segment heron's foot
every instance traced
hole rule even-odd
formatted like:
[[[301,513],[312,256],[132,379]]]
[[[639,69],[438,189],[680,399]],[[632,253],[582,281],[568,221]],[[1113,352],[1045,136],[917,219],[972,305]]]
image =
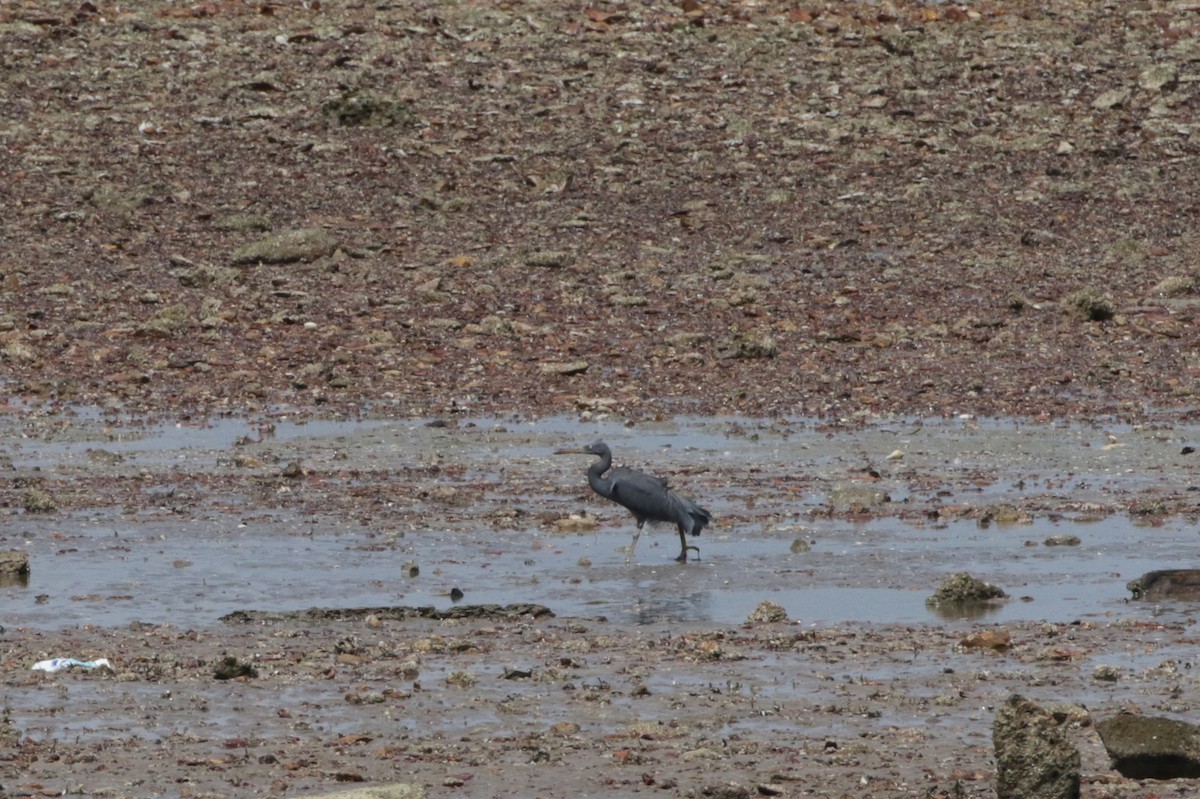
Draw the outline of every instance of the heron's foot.
[[[688,558],[687,557],[688,550],[697,552],[695,560],[699,561],[699,547],[692,545],[688,545],[683,548],[680,554],[676,559],[677,562],[686,562]]]

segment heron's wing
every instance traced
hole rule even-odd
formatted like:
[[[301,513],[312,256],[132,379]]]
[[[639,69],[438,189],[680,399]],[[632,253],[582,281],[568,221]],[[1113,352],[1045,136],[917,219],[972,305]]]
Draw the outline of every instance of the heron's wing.
[[[673,493],[667,487],[666,481],[639,471],[622,467],[611,471],[612,499],[628,509],[636,516],[643,519],[662,521],[672,520],[668,514],[672,508],[670,497]]]
[[[642,485],[649,489],[657,488],[666,489],[670,487],[666,479],[648,474],[639,470],[626,467],[617,467],[610,472],[610,476],[614,481],[620,481],[636,485]]]

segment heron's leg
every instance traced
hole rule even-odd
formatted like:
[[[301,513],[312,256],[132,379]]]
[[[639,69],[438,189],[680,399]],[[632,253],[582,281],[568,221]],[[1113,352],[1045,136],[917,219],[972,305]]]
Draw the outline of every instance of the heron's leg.
[[[630,545],[627,551],[626,564],[630,563],[633,557],[635,548],[643,529],[645,521],[639,519]]]
[[[687,544],[687,540],[684,531],[680,528],[681,545],[682,547],[680,555],[675,559],[679,562],[687,562],[687,554],[689,550],[697,552],[696,560],[699,560],[699,549],[697,546]]]
[[[633,558],[635,548],[641,534],[641,529],[638,527],[633,535],[631,543],[629,546],[627,551],[626,564],[629,564]]]

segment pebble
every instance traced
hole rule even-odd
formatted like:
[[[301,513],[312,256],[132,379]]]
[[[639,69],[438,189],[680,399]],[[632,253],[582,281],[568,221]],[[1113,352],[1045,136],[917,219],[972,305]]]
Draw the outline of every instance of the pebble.
[[[1149,91],[1159,91],[1170,90],[1176,87],[1179,81],[1179,71],[1176,65],[1169,63],[1161,63],[1152,65],[1141,72],[1138,77],[1138,84],[1140,88]]]
[[[1012,637],[1010,632],[1003,630],[987,630],[973,633],[960,640],[959,645],[965,648],[989,649],[1001,651],[1010,647]]]
[[[869,510],[891,501],[888,493],[884,489],[867,486],[855,485],[837,486],[828,493],[827,501],[835,511],[852,511],[861,512]]]
[[[415,656],[404,661],[400,664],[399,671],[401,678],[410,681],[414,681],[418,679],[420,674],[420,659]]]
[[[590,365],[586,360],[576,360],[567,362],[543,362],[540,366],[541,373],[546,374],[554,374],[562,376],[572,376],[582,374],[587,371]]]
[[[1114,88],[1101,93],[1092,103],[1092,107],[1098,110],[1107,110],[1122,106],[1129,100],[1131,92],[1126,88]]]
[[[561,532],[590,532],[596,530],[598,525],[596,519],[592,517],[572,515],[568,517],[559,519],[554,522],[555,529]]]
[[[525,265],[530,266],[548,268],[564,268],[574,264],[576,258],[571,253],[564,251],[537,251],[526,254],[524,261]]]

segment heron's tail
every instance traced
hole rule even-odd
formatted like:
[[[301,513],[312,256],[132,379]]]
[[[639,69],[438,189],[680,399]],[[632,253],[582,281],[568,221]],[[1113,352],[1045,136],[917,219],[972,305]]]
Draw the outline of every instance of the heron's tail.
[[[694,536],[699,535],[704,528],[710,524],[712,519],[709,511],[690,500],[679,498],[685,512],[691,523],[686,530],[687,533]]]

